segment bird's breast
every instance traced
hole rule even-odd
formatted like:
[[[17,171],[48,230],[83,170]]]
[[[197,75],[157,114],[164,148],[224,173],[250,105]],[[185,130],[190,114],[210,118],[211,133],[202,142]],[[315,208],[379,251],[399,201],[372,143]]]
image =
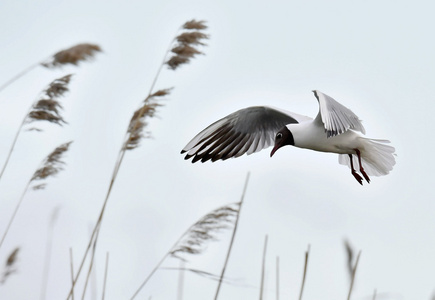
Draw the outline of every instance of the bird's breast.
[[[294,146],[301,148],[309,149],[317,151],[337,153],[342,154],[353,153],[355,148],[357,148],[357,140],[358,134],[352,131],[347,131],[339,135],[328,138],[326,133],[324,127],[316,125],[314,122],[306,122],[308,123],[295,124],[291,124],[287,126],[293,135],[294,141]]]

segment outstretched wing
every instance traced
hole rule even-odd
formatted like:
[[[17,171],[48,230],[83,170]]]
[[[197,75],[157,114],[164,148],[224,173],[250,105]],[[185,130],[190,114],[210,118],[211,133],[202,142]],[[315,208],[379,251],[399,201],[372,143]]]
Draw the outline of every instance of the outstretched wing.
[[[311,119],[311,118],[288,112],[281,111],[270,107],[260,106],[255,106],[239,110],[217,121],[206,128],[198,134],[185,146],[181,152],[182,154],[187,152],[185,159],[189,159],[193,156],[192,163],[199,161],[204,162],[209,160],[214,161],[221,159],[223,160],[234,157],[238,157],[246,153],[251,154],[259,151],[270,146],[274,143],[275,134],[284,126],[291,123],[297,123]]]
[[[350,129],[359,131],[365,135],[365,130],[361,122],[357,116],[349,109],[344,106],[329,96],[318,91],[314,90],[313,92],[317,99],[319,103],[319,112],[314,122],[322,122],[328,137],[335,136],[340,134]]]

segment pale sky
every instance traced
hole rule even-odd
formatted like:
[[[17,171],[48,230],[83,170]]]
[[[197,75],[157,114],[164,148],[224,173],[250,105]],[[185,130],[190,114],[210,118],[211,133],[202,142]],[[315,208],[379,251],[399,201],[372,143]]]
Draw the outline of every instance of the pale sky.
[[[75,269],[83,253],[103,202],[125,131],[132,114],[146,96],[169,43],[184,22],[193,18],[207,21],[210,39],[201,56],[176,71],[163,70],[155,88],[175,88],[147,129],[152,132],[153,139],[143,141],[141,147],[126,154],[106,211],[96,255],[96,298],[89,291],[85,299],[101,299],[106,252],[110,253],[106,299],[129,299],[160,259],[187,228],[205,214],[222,205],[239,201],[247,172],[252,172],[226,274],[231,283],[223,285],[219,299],[258,299],[264,236],[269,236],[264,299],[275,300],[275,259],[280,256],[280,299],[298,299],[305,251],[311,244],[307,278],[303,299],[346,299],[349,285],[343,239],[347,238],[356,250],[362,250],[352,299],[370,299],[377,288],[378,299],[430,299],[435,291],[435,208],[432,171],[435,167],[431,152],[435,147],[430,121],[435,112],[433,89],[435,82],[434,3],[422,0],[412,1],[190,1],[4,1],[0,2],[0,85],[25,68],[61,50],[82,42],[99,44],[104,50],[91,62],[58,70],[36,69],[0,93],[0,164],[5,159],[15,133],[29,106],[52,80],[74,72],[69,94],[62,99],[65,119],[70,123],[62,128],[51,125],[43,126],[44,132],[23,132],[0,184],[0,230],[4,228],[28,180],[44,157],[61,143],[75,140],[65,158],[65,171],[49,181],[46,190],[28,193],[0,253],[0,272],[9,253],[19,245],[17,270],[0,289],[0,299],[38,299],[41,291],[47,233],[53,209],[61,207],[55,225],[47,299],[65,299],[70,287],[69,248],[73,249]],[[254,105],[269,105],[313,117],[319,112],[313,89],[326,93],[354,111],[363,121],[369,138],[390,139],[397,152],[397,164],[388,176],[374,177],[369,185],[359,186],[346,166],[338,165],[338,155],[285,147],[269,158],[271,148],[252,155],[215,163],[191,164],[178,153],[200,130],[235,110]],[[186,266],[216,274],[220,272],[228,246],[230,231],[226,231],[199,256],[189,256]],[[178,271],[161,269],[157,272],[136,299],[177,299]],[[184,300],[213,299],[217,282],[186,272],[184,282]],[[178,260],[168,258],[163,267],[179,267]],[[76,299],[80,298],[82,289],[79,284]]]

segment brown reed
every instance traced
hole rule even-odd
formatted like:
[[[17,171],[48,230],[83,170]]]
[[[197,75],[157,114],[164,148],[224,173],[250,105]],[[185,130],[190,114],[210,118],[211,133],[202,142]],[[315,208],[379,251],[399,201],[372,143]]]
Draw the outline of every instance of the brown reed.
[[[168,65],[169,69],[175,70],[181,65],[188,62],[195,54],[187,54],[184,52],[178,54],[174,52],[176,57],[185,57],[189,59],[171,66],[167,57],[172,49],[183,45],[187,45],[191,47],[195,45],[202,45],[202,40],[209,37],[200,31],[206,28],[203,21],[192,20],[185,23],[180,29],[185,31],[178,35],[171,41],[170,46],[166,52],[163,61],[159,67],[156,75],[152,83],[148,94],[138,110],[134,112],[127,128],[125,138],[119,153],[105,198],[90,239],[88,243],[67,298],[71,297],[74,288],[95,239],[98,240],[98,233],[100,229],[107,203],[119,170],[127,150],[135,149],[139,146],[140,142],[143,138],[149,137],[149,134],[144,134],[143,131],[147,124],[146,118],[154,117],[156,112],[157,107],[162,106],[156,100],[161,97],[169,94],[170,89],[163,89],[153,93],[154,87],[161,71],[164,65]],[[182,42],[178,41],[179,37],[186,33],[192,33],[197,37],[190,41]],[[91,265],[94,259],[91,259]]]
[[[59,100],[69,90],[68,85],[70,82],[72,74],[70,74],[59,78],[58,78],[53,81],[42,91],[41,95],[32,105],[24,117],[16,133],[10,149],[7,156],[4,164],[0,173],[0,181],[4,173],[8,164],[18,138],[24,126],[29,123],[45,121],[61,126],[67,122],[65,121],[60,113],[62,106]],[[34,127],[29,130],[42,131],[38,128]]]
[[[29,189],[36,190],[44,189],[46,185],[46,182],[35,184],[34,185],[35,181],[46,181],[47,179],[56,175],[62,170],[65,163],[61,160],[64,153],[68,151],[69,147],[72,142],[68,142],[61,145],[54,149],[43,161],[41,165],[35,172],[28,182],[18,202],[10,219],[0,242],[0,249],[9,231],[12,224],[21,205],[25,195]]]
[[[16,247],[9,255],[6,260],[4,270],[2,275],[2,279],[0,280],[0,284],[4,284],[7,280],[13,273],[17,272],[16,265],[18,259],[18,255],[20,248],[18,247]]]
[[[302,298],[303,293],[305,285],[306,278],[307,272],[308,262],[310,249],[310,245],[308,245],[308,248],[306,252],[305,253],[305,258],[303,274],[301,286],[299,296],[299,298],[297,299],[301,300]]]
[[[83,61],[88,61],[94,58],[95,54],[102,51],[100,46],[93,44],[86,43],[82,43],[69,48],[58,52],[48,58],[34,64],[28,67],[16,75],[0,86],[0,91],[1,91],[18,79],[32,70],[39,66],[42,66],[46,68],[51,69],[57,68],[68,64],[77,65]]]
[[[186,259],[181,255],[195,255],[203,253],[207,246],[208,242],[217,240],[217,233],[228,228],[232,225],[234,226],[240,209],[240,203],[233,203],[228,205],[217,208],[204,216],[188,228],[180,237],[166,254],[162,258],[142,283],[130,299],[134,299],[158,269],[168,256],[174,257],[186,262]]]
[[[94,58],[95,54],[102,51],[101,47],[95,44],[86,43],[82,43],[60,51],[51,56],[47,61],[41,63],[41,65],[47,68],[54,68],[69,64],[73,65],[77,65],[81,62],[90,60]]]
[[[235,222],[230,242],[225,260],[220,276],[219,282],[217,288],[214,299],[217,300],[224,277],[226,269],[229,259],[237,230],[240,216],[240,213],[243,203],[249,180],[250,174],[249,171],[246,177],[244,186],[240,202],[239,203],[239,208]]]
[[[190,227],[175,246],[170,252],[170,256],[184,260],[186,259],[179,255],[188,254],[200,254],[204,252],[208,241],[213,241],[217,240],[217,234],[224,229],[227,229],[233,226],[241,205],[238,203],[233,203],[214,210],[203,217]]]

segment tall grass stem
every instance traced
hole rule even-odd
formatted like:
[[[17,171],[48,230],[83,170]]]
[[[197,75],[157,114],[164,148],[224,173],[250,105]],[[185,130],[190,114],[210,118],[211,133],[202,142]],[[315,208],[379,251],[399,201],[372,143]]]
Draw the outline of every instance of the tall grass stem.
[[[266,256],[267,248],[268,236],[266,235],[265,237],[263,253],[262,266],[261,276],[260,289],[260,293],[259,300],[263,300],[264,283],[265,273]]]
[[[306,279],[307,270],[309,255],[310,249],[310,245],[308,245],[308,248],[306,252],[305,253],[305,259],[303,275],[300,291],[299,298],[299,300],[303,299],[302,298],[303,293]]]
[[[217,300],[225,273],[226,269],[229,259],[231,251],[234,241],[237,230],[239,220],[242,207],[249,180],[250,174],[250,172],[248,172],[246,178],[240,202],[239,208],[232,235],[231,239],[227,253],[220,277],[218,285],[214,299]]]

